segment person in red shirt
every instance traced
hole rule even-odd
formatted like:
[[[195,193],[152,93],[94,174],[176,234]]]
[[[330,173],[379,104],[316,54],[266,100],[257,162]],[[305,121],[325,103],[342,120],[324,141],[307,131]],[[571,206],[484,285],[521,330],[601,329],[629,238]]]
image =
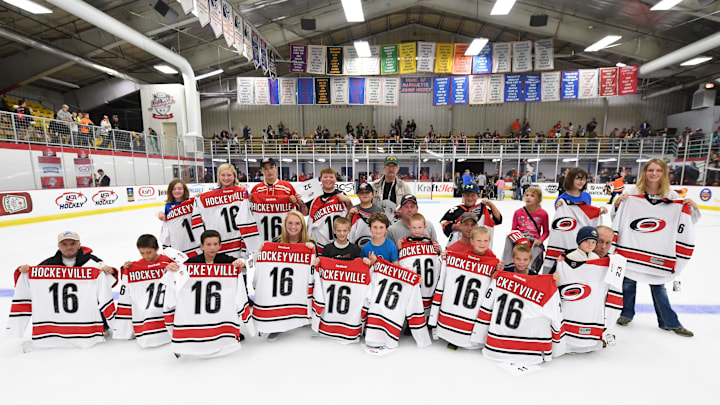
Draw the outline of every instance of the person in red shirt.
[[[264,177],[264,181],[254,186],[251,192],[250,200],[252,201],[252,194],[281,195],[286,195],[290,196],[290,202],[296,205],[303,216],[308,214],[308,207],[294,188],[291,183],[283,180],[279,180],[277,176],[277,167],[274,158],[266,158],[261,161],[261,171]]]
[[[478,216],[471,212],[466,212],[461,217],[457,228],[461,233],[461,238],[447,248],[447,251],[453,251],[467,253],[474,253],[473,241],[473,236],[474,229],[478,228],[477,221],[478,223]],[[492,257],[496,257],[492,250],[488,248],[490,239],[490,235],[489,230],[485,227],[479,227],[485,229],[487,236],[487,243],[481,253],[475,253],[485,256]]]

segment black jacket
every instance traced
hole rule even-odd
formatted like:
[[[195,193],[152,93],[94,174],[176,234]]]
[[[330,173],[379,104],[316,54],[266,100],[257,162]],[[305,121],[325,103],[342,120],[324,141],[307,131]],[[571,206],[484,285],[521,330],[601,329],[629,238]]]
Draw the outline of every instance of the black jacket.
[[[223,253],[218,253],[215,258],[214,263],[221,264],[232,263],[236,258]],[[204,253],[198,255],[188,259],[185,263],[207,263]]]

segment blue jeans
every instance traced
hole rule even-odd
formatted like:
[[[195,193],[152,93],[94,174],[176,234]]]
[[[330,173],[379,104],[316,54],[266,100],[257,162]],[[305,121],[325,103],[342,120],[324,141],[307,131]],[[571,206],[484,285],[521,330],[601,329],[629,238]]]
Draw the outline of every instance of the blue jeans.
[[[678,328],[682,326],[678,319],[677,315],[670,305],[665,285],[650,285],[653,302],[658,322],[659,328]],[[632,320],[635,313],[636,281],[625,277],[623,280],[623,308],[621,316]]]
[[[504,188],[498,188],[498,192],[497,199],[501,201],[504,200]]]

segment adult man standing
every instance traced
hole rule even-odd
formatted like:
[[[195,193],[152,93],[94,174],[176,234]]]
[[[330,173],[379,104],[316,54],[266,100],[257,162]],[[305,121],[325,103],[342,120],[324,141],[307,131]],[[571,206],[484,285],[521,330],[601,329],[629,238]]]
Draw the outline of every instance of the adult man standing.
[[[409,187],[404,181],[400,180],[397,176],[399,168],[398,164],[399,162],[397,156],[391,155],[385,158],[383,169],[384,175],[377,180],[370,183],[374,191],[373,203],[381,207],[390,219],[394,218],[396,208],[400,203],[403,196],[412,193]]]
[[[111,179],[104,173],[103,169],[98,169],[98,175],[100,176],[95,178],[95,182],[96,186],[105,187],[109,186],[110,185],[110,181]]]
[[[68,123],[66,124],[62,124],[58,128],[58,132],[60,132],[60,139],[57,140],[66,143],[69,137],[70,131],[70,124],[69,124],[72,120],[72,115],[67,104],[63,104],[61,108],[56,115],[57,120],[63,121]]]
[[[612,228],[607,226],[601,225],[596,227],[598,234],[598,240],[594,252],[601,258],[606,257],[608,254],[612,245],[613,238],[614,234]]]
[[[463,185],[462,183],[463,188],[470,184],[474,184],[475,182],[471,174],[469,169],[465,169],[464,173],[462,177]]]
[[[479,195],[479,190],[477,184],[471,184],[463,188],[462,193],[463,204],[450,208],[444,215],[441,220],[441,225],[444,233],[448,238],[448,246],[460,239],[461,235],[460,223],[462,215],[469,212],[474,214],[477,218],[476,222],[491,229],[491,244],[492,242],[492,230],[494,226],[502,224],[502,216],[498,208],[489,199],[484,199],[478,203]]]
[[[467,253],[473,253],[473,247],[471,239],[473,229],[478,227],[478,216],[471,212],[465,212],[460,217],[458,223],[458,231],[460,235],[459,239],[447,247],[447,251]],[[488,248],[483,256],[495,257],[495,256],[490,247]]]
[[[523,196],[525,192],[532,184],[532,178],[531,173],[530,171],[526,171],[526,172],[520,179],[520,180],[519,184],[522,190],[522,194]]]
[[[410,225],[410,218],[414,215],[418,213],[418,206],[416,197],[411,194],[403,196],[400,205],[396,210],[400,220],[389,227],[386,237],[395,243],[396,243],[411,234]],[[427,228],[426,231],[431,240],[434,242],[438,241],[437,235],[432,222],[428,221],[426,223]]]
[[[479,191],[479,197],[482,198],[484,190],[487,184],[487,177],[485,173],[484,172],[480,172],[477,177],[476,180],[476,184],[478,185]]]
[[[308,207],[303,201],[301,197],[290,183],[284,180],[279,180],[277,176],[277,167],[274,158],[266,158],[261,161],[261,171],[264,178],[262,182],[253,187],[250,198],[252,202],[252,194],[279,195],[286,195],[290,196],[290,202],[297,205],[299,211],[304,215],[308,215]]]

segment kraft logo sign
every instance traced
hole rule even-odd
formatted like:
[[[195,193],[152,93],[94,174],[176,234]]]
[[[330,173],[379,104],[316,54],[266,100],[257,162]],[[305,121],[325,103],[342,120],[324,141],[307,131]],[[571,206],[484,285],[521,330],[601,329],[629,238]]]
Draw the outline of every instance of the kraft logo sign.
[[[156,119],[172,119],[174,114],[170,113],[172,106],[175,102],[174,98],[170,95],[164,92],[158,92],[154,94],[151,103],[151,107],[147,110],[154,111],[152,117]]]
[[[66,209],[82,208],[87,201],[87,197],[81,193],[77,192],[66,192],[56,198],[55,202],[61,210]]]
[[[91,168],[88,166],[79,166],[78,168],[78,172],[83,173],[89,173],[91,172]]]
[[[140,187],[138,190],[138,195],[141,197],[150,197],[154,195],[156,190],[152,187],[146,186],[144,187]]]
[[[101,190],[92,196],[92,200],[96,206],[111,205],[115,203],[118,199],[118,195],[114,191],[110,190]]]
[[[5,215],[11,215],[15,214],[28,213],[32,211],[32,200],[29,194],[30,193],[23,192],[19,193],[5,194],[0,193],[0,198],[1,202],[0,209],[0,216]]]

